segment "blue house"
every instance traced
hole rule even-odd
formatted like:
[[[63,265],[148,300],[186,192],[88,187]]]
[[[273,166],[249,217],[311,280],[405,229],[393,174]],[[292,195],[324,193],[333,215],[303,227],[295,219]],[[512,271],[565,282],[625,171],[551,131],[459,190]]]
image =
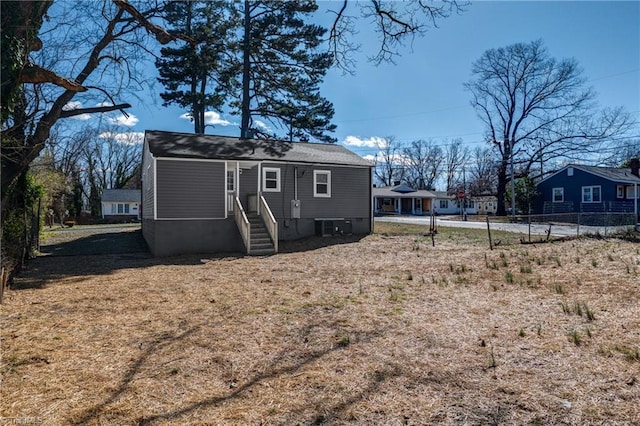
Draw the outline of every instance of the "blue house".
[[[640,187],[639,160],[633,159],[630,168],[616,168],[579,165],[568,165],[537,183],[537,190],[540,195],[536,201],[535,212],[539,214],[570,213],[595,213],[602,212],[625,213],[633,213],[637,219],[639,209],[638,196]]]

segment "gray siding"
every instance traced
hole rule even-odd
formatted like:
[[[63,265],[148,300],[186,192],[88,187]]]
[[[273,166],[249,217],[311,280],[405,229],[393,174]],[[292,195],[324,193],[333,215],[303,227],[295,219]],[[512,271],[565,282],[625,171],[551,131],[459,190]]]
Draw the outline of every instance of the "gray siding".
[[[155,171],[153,158],[148,150],[148,145],[145,143],[143,154],[142,192],[141,196],[142,210],[142,217],[148,219],[153,219],[154,215],[154,175]]]
[[[321,166],[291,165],[282,165],[265,163],[262,167],[277,167],[281,169],[281,193],[267,192],[263,194],[277,219],[291,219],[291,210],[290,203],[294,198],[294,181],[295,169],[297,166],[298,182],[298,198],[301,203],[301,218],[370,218],[371,212],[371,191],[370,178],[371,170],[367,168]],[[331,198],[314,197],[313,170],[331,170]]]
[[[281,169],[281,192],[263,192],[264,196],[279,224],[279,236],[282,241],[310,236],[315,234],[315,219],[330,218],[340,218],[347,219],[352,221],[354,233],[371,233],[371,169],[367,168],[295,165],[286,164],[264,163],[262,167],[273,167]],[[314,197],[314,170],[331,170],[331,198]],[[295,192],[295,171],[297,167],[298,181],[298,198],[300,202],[300,219],[292,219],[291,214],[291,202],[294,198]]]
[[[157,207],[158,219],[178,218],[225,218],[225,207],[226,189],[224,185],[225,181],[225,167],[224,162],[180,161],[160,159],[156,161],[157,169],[156,187],[157,197]]]

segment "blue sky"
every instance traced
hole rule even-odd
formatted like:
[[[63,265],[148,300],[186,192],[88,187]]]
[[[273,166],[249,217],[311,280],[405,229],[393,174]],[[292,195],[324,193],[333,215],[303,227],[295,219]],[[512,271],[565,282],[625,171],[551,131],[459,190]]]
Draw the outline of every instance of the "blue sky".
[[[357,42],[362,45],[354,75],[344,75],[340,70],[330,70],[321,88],[322,94],[334,103],[337,141],[364,156],[373,155],[378,151],[369,144],[377,138],[392,136],[402,142],[432,138],[439,142],[459,138],[472,147],[482,143],[484,127],[469,104],[470,96],[462,86],[471,76],[471,64],[487,50],[515,43],[543,39],[551,55],[557,58],[575,57],[589,83],[596,90],[600,106],[623,106],[640,122],[640,1],[605,2],[538,1],[534,2],[498,1],[479,1],[471,4],[463,14],[449,17],[438,22],[439,28],[432,29],[406,46],[395,64],[372,65],[366,56],[374,54],[378,46],[378,39],[365,18],[359,20]],[[174,107],[162,108],[159,94],[163,87],[157,83],[154,91],[139,93],[141,101],[131,100],[130,119],[112,116],[111,120],[125,125],[135,132],[143,132],[147,129],[192,132],[193,124],[181,117],[185,112]],[[238,136],[239,117],[210,112],[211,119],[218,123],[215,128],[208,128],[208,133]],[[320,21],[327,19],[326,9],[338,7],[341,3],[320,0]],[[155,68],[150,65],[148,79],[155,80]],[[351,3],[351,14],[359,13],[356,5]],[[632,135],[640,135],[640,127],[636,127]]]

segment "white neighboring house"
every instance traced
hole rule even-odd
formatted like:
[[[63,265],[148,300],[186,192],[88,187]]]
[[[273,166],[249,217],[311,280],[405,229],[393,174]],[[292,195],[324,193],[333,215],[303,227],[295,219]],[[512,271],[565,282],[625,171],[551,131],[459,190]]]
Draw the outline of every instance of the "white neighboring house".
[[[456,198],[455,194],[449,194],[443,191],[433,191],[435,198],[433,201],[433,208],[435,213],[439,215],[462,215],[462,211],[461,202]],[[467,198],[466,213],[469,214],[477,214],[478,212],[474,199]]]
[[[123,219],[141,219],[141,190],[137,189],[104,189],[102,195],[101,203],[102,211],[102,218]]]

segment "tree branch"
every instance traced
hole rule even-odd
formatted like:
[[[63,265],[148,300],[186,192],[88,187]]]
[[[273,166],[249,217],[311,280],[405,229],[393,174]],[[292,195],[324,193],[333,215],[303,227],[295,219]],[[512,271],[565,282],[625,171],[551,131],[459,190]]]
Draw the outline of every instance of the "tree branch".
[[[87,88],[70,79],[63,77],[50,70],[43,68],[38,65],[29,62],[23,69],[20,75],[20,83],[33,83],[37,84],[46,83],[52,83],[65,89],[74,92],[83,92],[87,90]]]
[[[127,103],[122,104],[105,106],[86,108],[82,108],[70,110],[64,110],[60,112],[59,118],[65,118],[75,116],[87,113],[100,113],[112,111],[117,110],[122,110],[125,108],[131,108],[131,105]]]
[[[148,19],[126,0],[113,0],[113,3],[120,9],[128,13],[150,33],[152,33],[161,44],[167,44],[178,39],[182,40],[194,46],[198,44],[192,39],[184,35],[178,34],[171,34],[163,28],[151,23]]]

